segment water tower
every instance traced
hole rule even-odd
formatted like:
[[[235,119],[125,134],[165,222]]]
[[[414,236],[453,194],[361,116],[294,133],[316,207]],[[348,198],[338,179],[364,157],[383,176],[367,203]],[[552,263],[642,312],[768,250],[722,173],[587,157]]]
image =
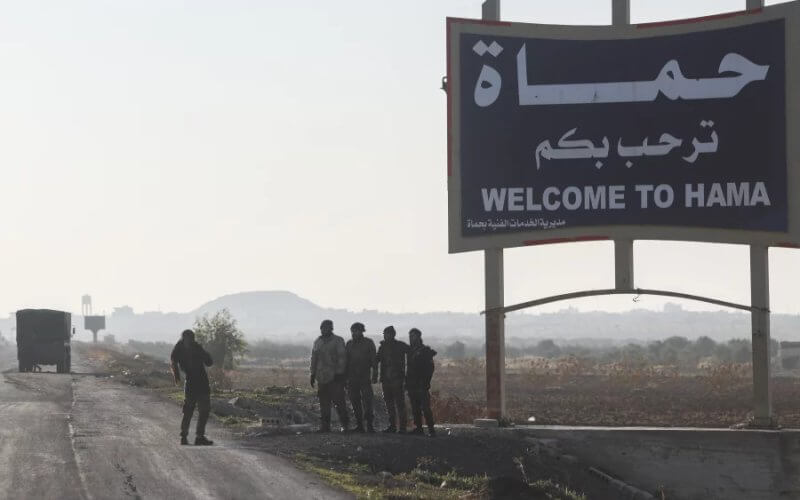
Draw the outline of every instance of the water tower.
[[[82,296],[82,314],[84,318],[84,328],[92,332],[93,334],[93,342],[96,343],[98,339],[98,331],[106,329],[105,319],[105,315],[92,315],[92,300],[90,295],[87,294]]]

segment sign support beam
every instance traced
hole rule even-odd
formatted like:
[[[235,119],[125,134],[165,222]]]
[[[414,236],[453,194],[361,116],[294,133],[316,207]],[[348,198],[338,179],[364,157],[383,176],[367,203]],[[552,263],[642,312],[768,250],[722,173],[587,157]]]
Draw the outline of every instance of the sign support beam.
[[[500,0],[485,0],[482,5],[482,20],[495,21],[500,21]]]
[[[614,240],[615,274],[615,288],[618,290],[634,289],[633,240],[621,240]],[[625,25],[630,24],[630,0],[612,0],[612,25]]]
[[[500,310],[485,315],[486,365],[486,382],[487,418],[500,420],[504,417],[505,409],[505,314]],[[504,264],[502,247],[484,250],[485,272],[485,300],[486,310],[504,307]],[[500,21],[500,0],[486,0],[482,5],[482,20]]]
[[[769,280],[769,260],[768,247],[760,245],[750,245],[751,305],[755,308],[751,313],[753,376],[754,400],[754,419],[753,424],[758,427],[772,427],[776,425],[772,412],[772,401],[770,355],[770,343]],[[756,10],[764,8],[765,0],[746,0],[746,10]]]
[[[634,273],[633,250],[633,240],[614,240],[615,274],[615,288],[618,290],[630,290],[634,288]]]
[[[612,25],[625,25],[630,24],[630,0],[612,0]]]
[[[486,342],[486,379],[487,413],[488,418],[501,419],[505,413],[505,314],[503,310],[504,304],[504,268],[503,249],[488,249],[484,251],[485,261],[485,300],[487,311],[485,320]]]
[[[774,427],[775,423],[773,418],[771,400],[770,335],[769,286],[768,246],[750,245],[751,303],[754,308],[751,314],[754,401],[754,416],[753,425],[757,427]]]

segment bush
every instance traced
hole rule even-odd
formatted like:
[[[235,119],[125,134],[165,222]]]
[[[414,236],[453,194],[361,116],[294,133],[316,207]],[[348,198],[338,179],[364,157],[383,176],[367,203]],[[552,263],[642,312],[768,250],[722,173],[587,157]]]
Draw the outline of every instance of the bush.
[[[235,320],[227,309],[223,309],[210,317],[206,314],[195,320],[194,329],[197,342],[203,345],[209,352],[219,367],[225,369],[233,369],[237,358],[247,351],[247,344],[244,339],[243,334],[238,328]]]

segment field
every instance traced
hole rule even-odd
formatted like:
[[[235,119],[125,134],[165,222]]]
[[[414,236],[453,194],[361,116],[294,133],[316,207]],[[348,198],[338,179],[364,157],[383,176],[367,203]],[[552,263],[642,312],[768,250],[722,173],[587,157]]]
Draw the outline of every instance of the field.
[[[519,358],[510,361],[507,369],[506,392],[508,419],[519,424],[531,423],[530,416],[539,425],[663,426],[670,427],[730,427],[747,422],[751,415],[752,399],[751,365],[731,363],[705,366],[695,374],[681,374],[674,367],[629,365],[623,363],[595,364],[572,358],[552,360],[541,358]],[[483,361],[473,358],[461,360],[446,360],[438,364],[432,386],[433,405],[437,421],[452,423],[470,423],[476,418],[485,416],[485,385]],[[245,367],[229,374],[233,388],[256,387],[267,385],[306,386],[307,369],[303,360],[288,361],[269,367]],[[800,428],[800,377],[773,377],[773,406],[780,425],[789,428]]]
[[[299,465],[364,498],[501,498],[499,491],[508,491],[507,498],[579,499],[612,497],[606,483],[586,473],[587,468],[539,453],[540,445],[513,433],[500,436],[453,425],[485,416],[484,366],[477,358],[438,361],[432,389],[434,413],[440,428],[438,439],[379,434],[374,435],[308,434],[260,426],[259,419],[276,417],[287,423],[310,423],[317,426],[319,411],[316,395],[308,384],[307,360],[299,358],[263,365],[245,365],[232,370],[210,372],[214,389],[212,408],[216,418],[252,445],[285,456]],[[603,364],[573,357],[556,358],[522,357],[509,360],[507,371],[507,410],[510,423],[545,425],[672,426],[727,427],[745,424],[750,414],[752,388],[748,363],[727,363],[703,366],[690,375],[668,365],[615,362]],[[156,390],[179,402],[183,393],[173,385],[165,363],[148,356],[102,346],[81,346],[81,355],[121,383]],[[800,427],[800,378],[780,377],[773,379],[774,411],[783,427]],[[379,384],[376,390],[376,428],[387,425]]]
[[[506,396],[507,417],[516,424],[695,427],[725,428],[746,423],[751,415],[752,401],[751,365],[747,363],[702,363],[689,372],[672,365],[658,365],[629,361],[602,362],[573,356],[551,359],[533,356],[510,358],[507,363]],[[483,360],[475,358],[438,360],[432,386],[432,401],[437,421],[451,423],[470,423],[476,418],[485,416],[485,384]],[[294,388],[295,399],[309,417],[316,411],[314,393],[308,385],[307,359],[295,357],[264,365],[241,365],[235,370],[214,373],[211,377],[217,389],[231,394],[266,389],[279,393],[281,388]],[[774,413],[780,425],[787,428],[800,428],[800,377],[773,376],[772,395]],[[148,379],[157,378],[161,369],[151,364],[131,382],[137,385],[159,385]],[[380,417],[384,411],[380,393],[380,386],[376,384],[376,414]],[[108,351],[98,350],[95,355]]]

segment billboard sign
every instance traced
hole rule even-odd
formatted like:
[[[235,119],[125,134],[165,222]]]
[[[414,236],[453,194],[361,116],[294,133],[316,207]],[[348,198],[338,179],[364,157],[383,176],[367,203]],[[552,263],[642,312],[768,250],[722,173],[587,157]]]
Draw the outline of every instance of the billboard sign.
[[[96,332],[100,330],[104,330],[106,327],[105,316],[84,316],[84,329],[91,331]]]
[[[798,133],[797,100],[789,90],[798,88],[797,43],[792,44],[800,18],[797,1],[751,13],[739,13],[701,21],[638,26],[570,27],[448,19],[448,169],[450,252],[591,239],[666,239],[740,243],[791,244],[800,242],[800,200],[792,196],[800,174],[798,147],[786,140]]]

